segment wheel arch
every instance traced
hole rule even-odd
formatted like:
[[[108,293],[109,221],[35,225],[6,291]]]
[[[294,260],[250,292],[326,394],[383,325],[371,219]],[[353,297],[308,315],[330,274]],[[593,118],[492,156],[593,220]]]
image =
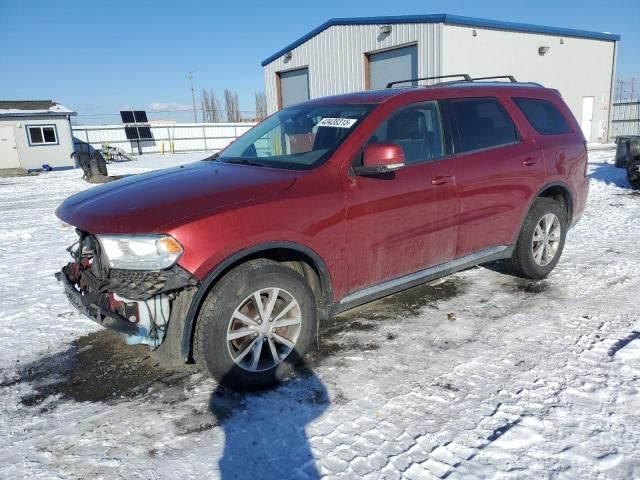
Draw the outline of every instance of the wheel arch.
[[[561,182],[554,182],[547,185],[536,194],[536,199],[541,197],[552,198],[559,202],[565,209],[567,213],[567,224],[569,227],[572,223],[574,204],[571,192],[568,186]]]
[[[525,221],[534,203],[537,199],[542,197],[555,199],[564,206],[567,213],[567,226],[570,226],[572,221],[574,205],[573,197],[569,188],[564,182],[556,181],[544,185],[531,199],[526,209],[521,217],[520,226],[517,230],[512,243],[515,244],[521,231]]]
[[[187,362],[191,356],[195,324],[201,307],[208,294],[218,281],[229,271],[239,265],[248,261],[259,258],[268,258],[287,265],[307,279],[318,300],[320,314],[325,315],[332,300],[333,291],[329,271],[323,259],[315,251],[304,245],[294,242],[281,241],[265,243],[246,248],[235,253],[218,264],[203,280],[194,295],[185,318],[181,342],[181,357]]]

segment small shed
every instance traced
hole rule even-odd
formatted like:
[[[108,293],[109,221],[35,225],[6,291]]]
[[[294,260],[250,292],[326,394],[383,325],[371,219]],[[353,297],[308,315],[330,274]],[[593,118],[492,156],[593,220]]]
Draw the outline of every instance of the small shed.
[[[46,164],[53,169],[73,168],[76,162],[70,157],[74,149],[70,119],[76,112],[52,100],[28,100],[24,101],[0,101],[0,171],[10,169],[31,171],[43,169]]]

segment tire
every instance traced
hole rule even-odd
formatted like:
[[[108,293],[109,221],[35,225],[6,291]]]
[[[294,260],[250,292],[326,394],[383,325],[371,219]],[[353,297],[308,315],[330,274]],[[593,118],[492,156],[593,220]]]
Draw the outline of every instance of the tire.
[[[640,189],[640,160],[637,160],[627,165],[627,177],[628,181],[632,188],[632,189],[636,190]]]
[[[567,228],[567,213],[561,204],[550,198],[541,197],[535,200],[522,226],[510,263],[511,268],[516,275],[531,279],[543,279],[554,269],[560,258],[564,246]],[[540,241],[535,241],[534,236],[541,238],[540,231],[544,230],[544,225],[551,225],[550,230]],[[557,238],[557,243],[551,239]],[[536,231],[539,225],[541,230]],[[547,247],[543,245],[546,241]]]
[[[90,162],[90,167],[91,173],[93,177],[108,176],[108,172],[105,159],[100,153],[97,152],[91,155]]]
[[[295,271],[271,260],[259,259],[243,264],[226,274],[205,299],[196,323],[194,342],[194,354],[196,361],[222,385],[240,391],[253,391],[271,387],[290,375],[301,362],[311,347],[317,331],[317,309],[315,296],[305,279]],[[273,297],[275,298],[270,315],[266,315]],[[264,310],[256,304],[256,292]],[[276,321],[278,325],[285,323],[289,326],[275,328]],[[228,335],[241,336],[229,340]],[[285,346],[285,340],[291,343]]]

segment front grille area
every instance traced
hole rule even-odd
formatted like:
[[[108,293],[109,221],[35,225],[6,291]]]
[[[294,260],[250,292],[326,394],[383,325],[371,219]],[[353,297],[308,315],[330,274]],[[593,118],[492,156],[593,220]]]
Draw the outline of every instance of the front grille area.
[[[93,236],[78,230],[79,240],[77,249],[69,248],[70,252],[75,261],[68,264],[63,269],[70,280],[74,281],[81,291],[102,294],[110,292],[114,292],[123,297],[133,300],[146,300],[161,293],[167,293],[184,288],[197,285],[199,281],[187,271],[176,265],[168,269],[157,271],[140,271],[116,269],[109,269],[100,252],[100,245]]]

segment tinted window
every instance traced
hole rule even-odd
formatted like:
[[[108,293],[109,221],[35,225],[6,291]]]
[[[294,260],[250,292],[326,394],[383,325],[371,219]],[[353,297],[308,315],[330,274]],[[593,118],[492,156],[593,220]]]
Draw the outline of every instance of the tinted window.
[[[562,134],[572,132],[566,120],[557,108],[550,102],[543,100],[535,99],[515,98],[514,101],[537,132],[543,135],[551,135]]]
[[[403,148],[406,165],[439,158],[443,156],[442,128],[438,106],[436,102],[427,102],[403,108],[392,115],[379,127],[368,143],[390,143],[399,145]]]
[[[456,147],[458,153],[484,149],[517,142],[518,136],[514,123],[501,106],[495,99],[475,99],[455,100],[451,102],[458,127],[459,137]]]

